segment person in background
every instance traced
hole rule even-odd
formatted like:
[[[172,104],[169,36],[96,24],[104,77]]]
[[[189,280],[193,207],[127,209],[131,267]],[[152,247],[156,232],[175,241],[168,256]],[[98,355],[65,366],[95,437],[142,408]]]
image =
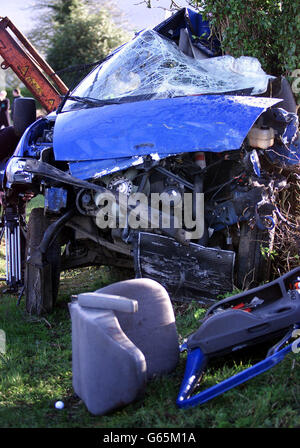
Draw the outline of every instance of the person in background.
[[[8,98],[7,97],[7,92],[4,90],[3,89],[0,93],[0,128],[1,130],[2,126],[7,127],[9,126],[9,111],[10,103]]]
[[[19,88],[14,88],[16,89],[13,89],[12,93],[14,98],[13,99],[11,106],[11,118],[13,122],[14,106],[15,100],[22,97],[21,92]]]

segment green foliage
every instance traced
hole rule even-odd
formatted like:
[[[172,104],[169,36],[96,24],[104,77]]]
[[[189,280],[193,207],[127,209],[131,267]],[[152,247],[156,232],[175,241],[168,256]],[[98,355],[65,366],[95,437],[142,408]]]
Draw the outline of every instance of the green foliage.
[[[24,299],[16,306],[17,296],[10,296],[2,293],[0,297],[0,327],[6,334],[6,353],[0,356],[0,428],[97,428],[97,436],[102,442],[103,432],[111,428],[218,428],[299,427],[300,361],[298,355],[292,353],[276,367],[248,382],[202,405],[190,409],[180,410],[176,405],[176,400],[184,374],[186,361],[186,353],[181,353],[178,367],[170,374],[155,378],[148,382],[144,396],[132,404],[103,416],[93,416],[87,410],[83,402],[74,393],[72,385],[72,353],[71,322],[68,306],[72,294],[96,290],[108,284],[124,279],[123,274],[111,271],[108,267],[89,267],[76,270],[64,271],[62,275],[57,306],[52,314],[39,318],[28,315],[25,311]],[[243,354],[238,352],[210,364],[200,385],[201,391],[239,372],[264,358],[271,342],[264,346]],[[206,310],[197,302],[174,304],[177,330],[181,342],[198,328]],[[2,243],[0,255],[0,274],[3,278],[5,266],[4,247]],[[43,197],[39,196],[30,202],[30,209],[42,206]],[[56,400],[62,400],[65,405],[64,409],[59,411],[54,408]],[[5,282],[1,288],[6,288]]]
[[[130,37],[122,29],[116,26],[112,19],[112,13],[105,3],[97,7],[92,0],[52,0],[48,2],[41,0],[38,3],[38,7],[42,14],[39,20],[39,26],[35,28],[34,32],[30,33],[29,38],[45,55],[48,62],[55,71],[59,71],[69,67],[88,64],[101,60],[114,49],[126,41]],[[72,88],[92,68],[84,70],[73,69],[59,74],[68,87]]]
[[[109,428],[218,428],[299,427],[300,362],[299,355],[291,354],[281,363],[269,371],[203,405],[199,405],[191,409],[181,410],[176,407],[176,399],[184,373],[187,353],[180,354],[180,362],[174,372],[154,379],[148,383],[144,397],[126,407],[104,416],[94,416],[89,413],[80,398],[75,396],[72,386],[72,355],[71,322],[67,304],[71,294],[94,290],[119,279],[112,277],[105,268],[84,268],[80,270],[67,271],[63,273],[58,303],[55,312],[45,318],[31,317],[25,313],[23,299],[19,307],[16,306],[17,297],[2,295],[0,299],[0,328],[6,332],[6,353],[0,356],[0,428],[97,428],[98,439],[102,442],[103,432],[107,433]],[[221,359],[216,363],[211,363],[200,385],[201,391],[239,372],[265,357],[268,346],[243,355],[236,353],[231,357]],[[205,310],[195,302],[174,306],[178,333],[182,339],[199,327],[199,318],[203,317]],[[54,405],[57,400],[62,400],[66,406],[61,411],[55,410]]]
[[[264,247],[261,245],[260,249],[261,253],[265,259],[271,259],[273,262],[275,259],[278,255],[277,251],[268,247]]]
[[[47,7],[53,10],[53,18],[57,23],[62,24],[66,22],[70,17],[72,13],[73,10],[78,8],[79,7],[81,2],[77,0],[68,0],[58,1],[54,0],[49,2],[48,3]]]
[[[212,30],[221,41],[223,52],[236,57],[243,55],[252,56],[258,58],[266,72],[277,76],[282,74],[286,75],[290,74],[300,66],[299,38],[300,28],[300,12],[298,3],[293,0],[280,1],[276,0],[190,0],[191,5],[200,10],[205,19],[209,20],[212,26]]]

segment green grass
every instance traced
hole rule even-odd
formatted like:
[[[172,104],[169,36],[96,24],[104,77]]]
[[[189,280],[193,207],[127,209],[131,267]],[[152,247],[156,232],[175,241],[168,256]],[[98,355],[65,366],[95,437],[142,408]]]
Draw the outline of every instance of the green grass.
[[[300,427],[300,355],[290,354],[283,362],[264,374],[226,393],[204,405],[185,410],[179,410],[175,403],[184,372],[186,355],[182,354],[177,368],[173,373],[149,382],[143,399],[109,415],[96,417],[89,414],[83,402],[75,396],[72,387],[71,323],[68,308],[71,294],[93,290],[111,282],[118,280],[118,276],[107,268],[87,268],[63,273],[58,303],[54,313],[44,318],[33,318],[26,314],[23,300],[18,308],[16,304],[16,296],[0,295],[0,328],[6,332],[7,344],[6,354],[0,356],[0,428],[20,427],[27,428],[54,427],[107,428],[217,428]],[[243,356],[219,360],[217,364],[209,366],[201,387],[206,388],[240,371],[263,358],[266,352],[266,348]],[[195,302],[187,305],[175,306],[177,328],[181,341],[197,328],[204,311]],[[53,407],[56,400],[64,400],[65,408],[59,411]],[[3,282],[2,289],[6,288]]]

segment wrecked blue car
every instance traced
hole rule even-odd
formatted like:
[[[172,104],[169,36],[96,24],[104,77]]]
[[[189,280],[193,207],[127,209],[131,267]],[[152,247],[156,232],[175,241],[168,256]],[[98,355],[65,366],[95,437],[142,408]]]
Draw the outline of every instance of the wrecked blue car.
[[[268,279],[268,264],[262,249],[271,249],[277,220],[274,193],[287,185],[283,176],[270,175],[268,166],[277,166],[290,169],[299,163],[299,141],[296,105],[290,86],[284,78],[276,78],[265,73],[257,59],[245,56],[238,58],[221,54],[218,41],[210,35],[209,24],[193,11],[184,8],[154,28],[141,31],[134,39],[115,51],[89,73],[64,99],[56,112],[36,121],[26,130],[6,168],[5,187],[8,197],[19,191],[45,195],[45,207],[33,210],[29,219],[26,241],[24,282],[27,312],[39,314],[52,311],[57,296],[60,271],[91,265],[109,265],[133,270],[135,276],[155,279],[165,286],[173,300],[196,300],[208,303],[237,286],[242,288]],[[12,263],[12,252],[8,261],[8,281],[23,284],[21,260],[20,236],[12,236],[12,241],[20,256]],[[155,222],[149,218],[155,208]],[[189,219],[181,219],[186,211]]]

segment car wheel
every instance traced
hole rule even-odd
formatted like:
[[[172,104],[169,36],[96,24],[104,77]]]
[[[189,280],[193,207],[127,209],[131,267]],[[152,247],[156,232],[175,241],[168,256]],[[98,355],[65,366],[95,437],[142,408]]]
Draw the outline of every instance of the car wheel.
[[[55,239],[46,252],[44,262],[40,265],[30,262],[30,257],[38,247],[41,242],[46,229],[51,223],[50,219],[44,215],[44,208],[37,208],[32,210],[29,218],[26,245],[25,287],[26,303],[26,309],[28,313],[38,315],[52,312],[55,304],[59,287],[61,255],[61,249],[58,239]]]
[[[270,266],[271,260],[267,253],[273,249],[274,231],[260,230],[257,226],[251,227],[248,222],[242,222],[240,229],[240,237],[237,255],[236,266],[236,286],[242,290],[251,288],[256,286],[263,281],[268,281],[270,276]]]

